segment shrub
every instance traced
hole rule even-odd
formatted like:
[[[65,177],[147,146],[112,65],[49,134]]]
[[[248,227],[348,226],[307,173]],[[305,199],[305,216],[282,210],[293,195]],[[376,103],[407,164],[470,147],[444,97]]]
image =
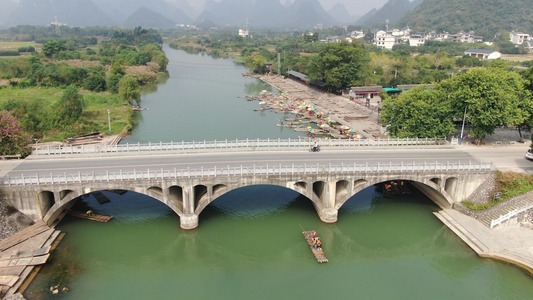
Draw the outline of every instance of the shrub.
[[[19,56],[19,52],[15,50],[0,50],[0,56]]]

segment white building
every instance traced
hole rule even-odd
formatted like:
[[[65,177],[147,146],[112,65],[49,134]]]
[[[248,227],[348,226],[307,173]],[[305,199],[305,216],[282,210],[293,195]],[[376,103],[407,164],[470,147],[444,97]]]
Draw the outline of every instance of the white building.
[[[427,40],[442,41],[448,40],[449,38],[449,34],[448,32],[438,33],[436,31],[432,31],[427,34]]]
[[[512,31],[510,34],[510,40],[513,44],[517,45],[521,45],[525,42],[526,42],[532,38],[530,34],[519,32]]]
[[[390,32],[385,32],[387,31],[380,30],[375,33],[374,44],[375,45],[380,48],[391,50],[396,43],[396,37],[391,34]]]
[[[244,37],[248,37],[249,35],[249,30],[247,29],[239,29],[239,36]]]
[[[413,47],[417,47],[422,46],[424,45],[426,40],[425,36],[421,35],[411,35],[409,38],[409,45]]]

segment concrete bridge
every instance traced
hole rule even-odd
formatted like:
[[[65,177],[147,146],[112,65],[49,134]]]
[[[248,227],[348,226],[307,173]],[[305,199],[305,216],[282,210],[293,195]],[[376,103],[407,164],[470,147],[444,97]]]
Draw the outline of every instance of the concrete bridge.
[[[322,222],[333,223],[337,221],[339,208],[354,195],[366,188],[386,181],[408,181],[442,208],[451,208],[453,204],[467,199],[494,171],[491,163],[425,163],[384,163],[331,165],[309,164],[300,165],[288,164],[253,166],[235,166],[189,169],[132,170],[113,172],[70,173],[30,176],[26,175],[5,177],[3,184],[4,200],[26,214],[51,224],[61,216],[66,209],[70,208],[78,197],[96,191],[117,189],[134,191],[154,198],[166,204],[180,217],[180,226],[185,229],[192,229],[198,226],[199,215],[207,205],[219,197],[233,190],[250,185],[273,185],[285,187],[300,193],[311,200]]]

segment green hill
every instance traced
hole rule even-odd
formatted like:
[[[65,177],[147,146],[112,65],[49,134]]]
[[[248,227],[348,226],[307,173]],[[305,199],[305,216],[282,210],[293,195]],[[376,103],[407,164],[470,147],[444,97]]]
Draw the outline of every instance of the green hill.
[[[493,39],[496,33],[502,30],[508,31],[517,30],[533,34],[533,6],[531,0],[426,0],[418,6],[399,21],[397,25],[403,27],[408,26],[416,32],[425,32],[433,30],[440,31],[446,31],[450,33],[455,33],[461,30],[466,31],[474,30],[476,35],[480,35],[488,39]]]

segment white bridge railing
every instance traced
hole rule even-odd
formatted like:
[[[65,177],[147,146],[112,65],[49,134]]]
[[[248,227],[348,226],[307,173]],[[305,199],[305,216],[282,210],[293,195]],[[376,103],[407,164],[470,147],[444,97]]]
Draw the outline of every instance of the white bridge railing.
[[[162,143],[164,142],[141,144],[93,145],[65,146],[57,147],[49,146],[41,148],[35,149],[32,154],[37,155],[85,154],[100,153],[107,153],[165,151],[178,151],[233,150],[245,150],[249,151],[260,150],[269,150],[299,148],[305,149],[314,144],[315,140],[321,147],[344,147],[348,148],[357,147],[374,147],[428,145],[442,145],[446,143],[446,139],[442,138],[427,138],[393,139],[389,138],[385,139],[378,138],[374,139],[311,139],[300,138],[296,139],[253,139],[235,140],[178,142]]]
[[[521,213],[533,208],[533,203],[530,204],[522,208],[511,211],[504,215],[502,215],[498,218],[494,220],[491,220],[490,228],[492,229],[493,228],[514,217]]]
[[[15,177],[6,176],[2,183],[7,186],[51,184],[59,184],[116,181],[164,179],[169,178],[188,178],[230,176],[253,176],[270,175],[268,176],[303,174],[343,174],[366,173],[407,172],[484,172],[493,170],[492,163],[479,163],[475,162],[463,163],[459,162],[451,163],[413,163],[407,164],[402,163],[352,164],[329,165],[311,164],[297,165],[291,164],[283,165],[243,166],[231,167],[195,168],[179,169],[133,170],[113,172],[97,172],[53,174],[46,175],[36,174],[32,176],[24,175]]]

